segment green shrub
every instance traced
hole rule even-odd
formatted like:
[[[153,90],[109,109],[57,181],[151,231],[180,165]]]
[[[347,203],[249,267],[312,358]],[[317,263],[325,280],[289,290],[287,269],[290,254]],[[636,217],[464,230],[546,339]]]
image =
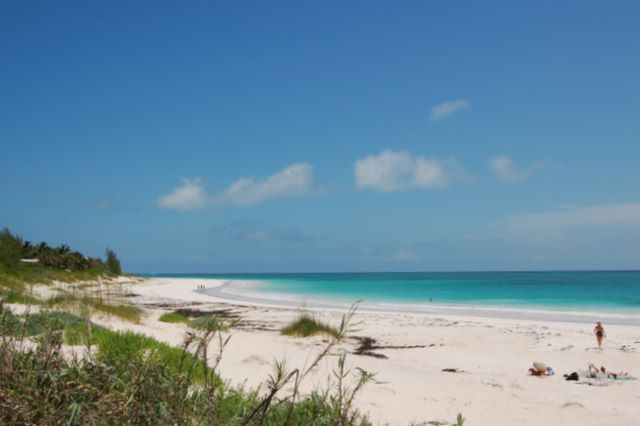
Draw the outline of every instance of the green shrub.
[[[141,319],[143,311],[139,308],[127,305],[118,305],[106,303],[98,299],[85,297],[80,299],[80,302],[89,306],[97,311],[123,319],[130,322],[139,323]]]
[[[23,240],[18,236],[13,234],[5,227],[0,233],[0,264],[1,264],[9,268],[15,268],[20,262],[22,255],[22,250]]]
[[[292,323],[281,329],[281,334],[302,337],[306,337],[318,334],[326,334],[336,337],[338,334],[338,330],[317,320],[308,314],[304,314]]]
[[[226,323],[218,317],[214,315],[215,316],[208,316],[196,318],[188,322],[191,328],[202,330],[225,331],[228,329],[228,324]]]
[[[116,275],[120,275],[122,271],[121,272],[121,267],[120,262],[115,252],[107,247],[106,252],[106,264],[107,268],[112,274]]]
[[[189,319],[186,317],[182,315],[175,312],[169,312],[171,313],[166,313],[162,314],[159,318],[159,321],[169,323],[188,323]]]
[[[59,306],[82,311],[88,309],[114,316],[130,322],[139,323],[142,317],[143,311],[139,308],[132,306],[120,304],[116,304],[108,303],[101,299],[90,297],[79,297],[69,292],[64,294],[60,294],[49,299],[44,302],[45,305],[50,307]]]
[[[16,291],[10,290],[12,291],[0,291],[0,298],[6,303],[15,303],[29,305],[38,305],[42,303],[42,301],[30,295],[26,294],[22,292]]]
[[[204,376],[204,365],[201,360],[195,359],[191,354],[184,351],[180,348],[171,346],[147,336],[129,331],[118,332],[105,329],[97,329],[93,334],[94,341],[99,347],[97,357],[99,361],[125,369],[131,360],[143,360],[150,356],[157,357],[174,374],[192,369],[195,380],[202,380]]]

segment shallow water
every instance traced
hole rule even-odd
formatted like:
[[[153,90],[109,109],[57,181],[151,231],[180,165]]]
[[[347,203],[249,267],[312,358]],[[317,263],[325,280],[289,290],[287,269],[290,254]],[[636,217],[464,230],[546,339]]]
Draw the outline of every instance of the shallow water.
[[[305,299],[344,302],[359,300],[369,303],[412,304],[430,303],[471,307],[512,308],[517,309],[590,310],[625,313],[640,313],[640,271],[602,271],[592,272],[579,271],[575,272],[462,272],[440,273],[337,273],[297,274],[183,274],[160,275],[167,277],[243,280],[236,288],[226,290],[237,294],[247,293],[258,294],[269,299],[285,299],[297,296]]]

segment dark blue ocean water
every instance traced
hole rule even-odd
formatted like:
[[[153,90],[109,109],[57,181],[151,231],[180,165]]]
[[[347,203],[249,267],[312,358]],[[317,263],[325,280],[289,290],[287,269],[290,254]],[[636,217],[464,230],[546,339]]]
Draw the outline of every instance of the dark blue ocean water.
[[[189,278],[210,278],[236,280],[246,280],[245,289],[255,290],[275,297],[279,294],[304,296],[310,299],[317,298],[347,301],[361,300],[365,302],[414,303],[432,302],[441,304],[487,306],[498,307],[521,307],[561,309],[590,309],[640,312],[640,271],[621,271],[573,272],[460,272],[438,273],[333,273],[287,274],[167,274],[158,276]]]

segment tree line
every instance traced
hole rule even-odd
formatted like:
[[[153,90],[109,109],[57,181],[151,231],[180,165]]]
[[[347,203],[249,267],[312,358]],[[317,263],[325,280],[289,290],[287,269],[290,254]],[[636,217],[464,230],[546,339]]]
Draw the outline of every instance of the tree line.
[[[118,275],[122,273],[120,262],[115,252],[107,247],[105,254],[106,260],[86,256],[80,252],[72,250],[67,244],[62,244],[57,247],[51,247],[45,242],[34,244],[12,233],[7,227],[0,231],[0,264],[8,268],[16,268],[25,260],[29,259],[47,267],[72,271],[83,271],[91,269],[102,270]]]

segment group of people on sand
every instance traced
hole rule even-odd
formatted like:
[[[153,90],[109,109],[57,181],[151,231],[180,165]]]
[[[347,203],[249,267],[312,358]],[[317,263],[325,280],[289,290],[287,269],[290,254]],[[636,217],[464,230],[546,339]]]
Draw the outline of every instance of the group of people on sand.
[[[569,374],[564,374],[564,379],[578,381],[580,378],[606,380],[604,379],[616,380],[633,379],[628,372],[624,372],[614,373],[609,371],[602,365],[599,369],[592,363],[588,363],[588,370],[580,370],[580,372],[573,372]],[[549,376],[554,374],[553,369],[543,363],[538,362],[534,362],[533,367],[528,370],[530,375],[537,376]],[[598,348],[602,350],[603,341],[606,334],[601,322],[597,322],[593,331],[597,341]]]
[[[203,292],[205,290],[205,286],[203,285],[198,285],[196,289],[199,292]]]

